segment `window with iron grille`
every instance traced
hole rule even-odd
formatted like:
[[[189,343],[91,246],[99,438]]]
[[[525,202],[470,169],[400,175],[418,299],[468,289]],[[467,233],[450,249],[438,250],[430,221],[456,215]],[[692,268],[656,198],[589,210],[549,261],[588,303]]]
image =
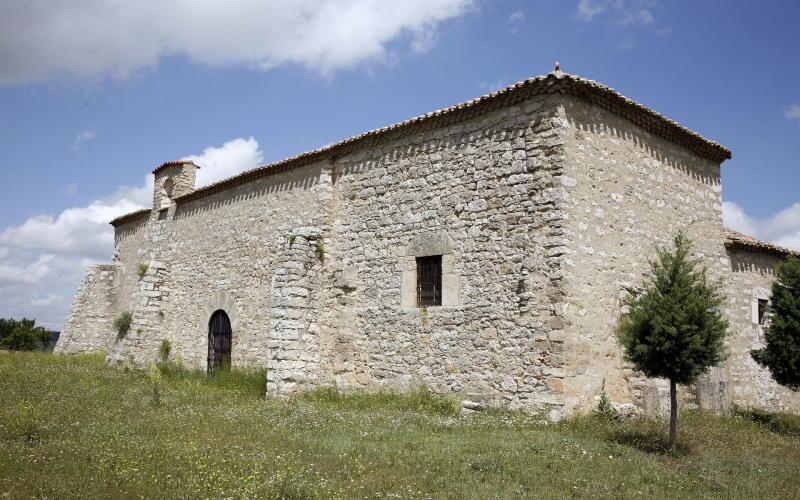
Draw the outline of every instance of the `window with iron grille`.
[[[417,303],[418,307],[439,306],[442,304],[442,255],[436,255],[438,256],[416,257],[417,271]]]

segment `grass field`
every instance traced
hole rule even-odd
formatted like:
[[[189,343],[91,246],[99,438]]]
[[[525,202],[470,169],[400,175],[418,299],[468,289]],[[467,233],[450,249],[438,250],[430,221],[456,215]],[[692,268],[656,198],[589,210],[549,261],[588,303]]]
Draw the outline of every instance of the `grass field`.
[[[549,425],[536,416],[493,410],[462,417],[454,401],[421,393],[403,397],[387,394],[341,396],[331,391],[319,391],[285,401],[263,397],[263,373],[237,373],[211,380],[197,374],[170,374],[164,377],[160,407],[153,406],[147,373],[122,371],[106,367],[98,357],[59,357],[43,353],[0,353],[0,496],[64,498],[170,497],[397,498],[625,497],[728,497],[797,498],[800,481],[800,421],[796,417],[720,416],[689,412],[682,414],[679,456],[673,459],[663,454],[666,421],[640,418],[614,422],[586,416]]]

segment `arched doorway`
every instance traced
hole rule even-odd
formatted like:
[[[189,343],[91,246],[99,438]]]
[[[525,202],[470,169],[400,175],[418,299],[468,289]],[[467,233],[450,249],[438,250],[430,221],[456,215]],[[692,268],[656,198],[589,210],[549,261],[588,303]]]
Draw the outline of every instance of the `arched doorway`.
[[[231,360],[232,328],[228,315],[221,309],[214,312],[209,320],[208,349],[208,372],[210,373],[216,370],[230,368]]]

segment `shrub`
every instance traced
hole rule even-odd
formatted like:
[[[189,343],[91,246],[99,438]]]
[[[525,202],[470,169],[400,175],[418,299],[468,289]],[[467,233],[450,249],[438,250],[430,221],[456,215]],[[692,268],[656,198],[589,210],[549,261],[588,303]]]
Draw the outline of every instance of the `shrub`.
[[[162,378],[161,371],[156,364],[151,364],[148,373],[148,380],[151,390],[152,402],[154,406],[160,406],[161,388],[162,382]]]
[[[325,257],[325,251],[323,239],[319,238],[316,241],[315,245],[317,254],[320,261],[324,261]]]
[[[20,320],[8,319],[0,319],[0,348],[12,350],[30,351],[46,347],[51,338],[51,334],[42,327],[35,326],[35,320],[24,319]]]
[[[124,311],[115,319],[113,325],[117,332],[119,338],[124,337],[129,332],[132,320],[132,313],[128,311]]]
[[[147,263],[140,263],[138,266],[137,273],[140,278],[144,277],[144,276],[149,268],[149,264]]]
[[[183,378],[185,369],[184,364],[184,359],[182,354],[180,350],[176,352],[175,361],[175,365],[177,369],[178,373],[178,375],[182,378]]]
[[[159,349],[159,353],[162,363],[166,363],[168,361],[171,350],[171,344],[169,340],[163,339],[161,342]]]

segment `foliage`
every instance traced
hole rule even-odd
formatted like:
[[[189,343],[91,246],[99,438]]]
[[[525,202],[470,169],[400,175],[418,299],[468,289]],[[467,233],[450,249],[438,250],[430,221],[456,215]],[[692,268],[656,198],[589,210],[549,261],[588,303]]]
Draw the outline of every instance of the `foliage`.
[[[166,363],[168,361],[171,350],[171,345],[170,341],[166,339],[162,339],[159,348],[159,355],[162,363]]]
[[[780,384],[796,390],[800,390],[800,258],[790,257],[777,266],[776,279],[772,286],[772,292],[771,303],[769,307],[769,318],[770,322],[765,333],[766,346],[762,349],[751,351],[752,356],[759,364],[768,368],[772,374],[773,378]]]
[[[663,457],[665,421],[657,418],[631,418],[616,422],[581,416],[554,424],[525,413],[510,411],[480,411],[467,416],[423,402],[435,394],[420,397],[385,393],[314,393],[285,398],[264,397],[264,371],[257,392],[254,378],[223,379],[189,371],[184,379],[163,372],[161,406],[157,412],[141,401],[149,398],[148,371],[124,371],[106,366],[100,356],[56,356],[46,353],[0,352],[0,489],[15,498],[172,498],[176,497],[275,498],[633,498],[791,498],[796,496],[800,447],[799,437],[772,432],[747,419],[686,411],[682,416],[684,437],[677,458]],[[26,418],[35,440],[29,441],[20,430],[9,431],[20,414],[31,415],[30,405],[41,409],[42,418]]]
[[[124,311],[117,316],[114,321],[113,325],[118,334],[118,337],[121,338],[125,336],[129,332],[132,321],[132,313],[128,311]]]
[[[161,371],[157,365],[153,362],[148,371],[148,380],[151,391],[152,402],[154,406],[160,406],[161,402],[162,376]]]
[[[288,239],[289,247],[292,247],[295,241],[297,236],[293,233],[288,235]]]
[[[45,348],[51,340],[51,333],[47,331],[42,327],[35,326],[35,319],[21,319],[23,320],[6,319],[0,318],[0,348],[12,350],[30,351]]]
[[[141,263],[138,265],[137,272],[139,278],[143,278],[147,272],[149,268],[149,264],[147,263]]]
[[[690,257],[691,241],[680,232],[673,239],[674,249],[657,248],[657,258],[650,261],[650,272],[641,295],[629,294],[627,301],[628,312],[622,316],[618,329],[618,335],[625,352],[625,359],[633,364],[636,369],[649,377],[662,377],[670,380],[671,408],[670,449],[674,452],[677,429],[677,417],[676,384],[689,384],[711,367],[724,360],[724,342],[728,326],[720,311],[723,301],[720,282],[709,282],[705,267],[700,267],[698,261]]]

